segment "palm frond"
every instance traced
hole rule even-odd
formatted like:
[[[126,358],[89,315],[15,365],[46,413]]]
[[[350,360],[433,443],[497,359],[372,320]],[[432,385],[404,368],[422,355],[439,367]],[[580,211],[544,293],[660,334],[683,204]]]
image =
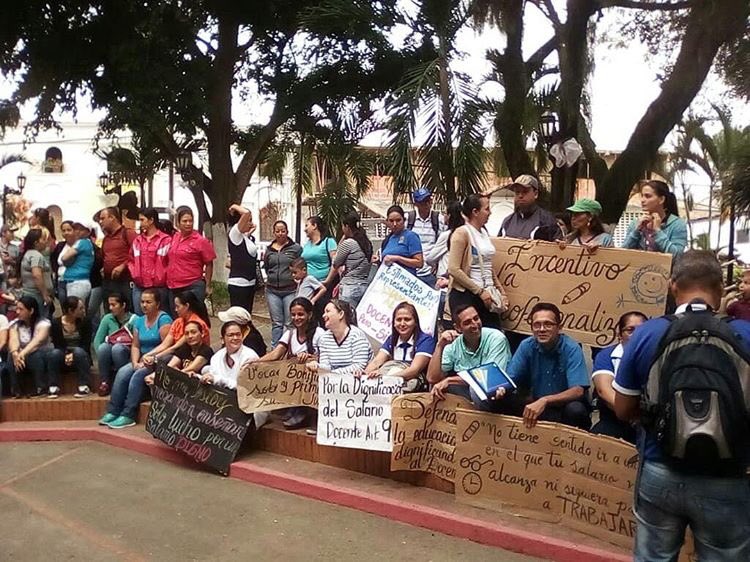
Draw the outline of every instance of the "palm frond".
[[[9,154],[0,155],[0,169],[1,169],[8,165],[15,163],[30,163],[23,154],[15,153],[7,153]]]

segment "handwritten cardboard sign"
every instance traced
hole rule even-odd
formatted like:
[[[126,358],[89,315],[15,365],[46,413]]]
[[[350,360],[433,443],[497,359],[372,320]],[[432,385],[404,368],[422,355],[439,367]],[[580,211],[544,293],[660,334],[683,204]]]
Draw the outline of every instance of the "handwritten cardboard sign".
[[[404,470],[428,472],[453,483],[455,476],[455,458],[457,412],[458,408],[472,408],[471,401],[458,396],[448,394],[445,400],[438,400],[428,392],[402,395],[394,399],[391,406],[392,412],[392,433],[393,449],[391,457],[391,471]]]
[[[457,431],[455,492],[458,500],[473,505],[559,523],[582,532],[628,548],[632,547],[636,524],[632,511],[633,491],[636,478],[637,456],[635,448],[625,442],[598,436],[559,424],[541,423],[531,430],[525,428],[520,418],[459,410]]]
[[[270,411],[295,406],[302,406],[317,407],[318,395],[318,374],[307,371],[304,365],[294,361],[278,361],[274,362],[258,362],[250,363],[241,370],[238,376],[237,387],[237,393],[240,409],[247,413]]]
[[[626,311],[638,310],[650,317],[664,314],[672,257],[668,254],[609,248],[601,248],[592,256],[583,246],[569,246],[563,250],[553,243],[502,238],[493,238],[496,249],[495,267],[499,272],[499,278],[507,293],[510,305],[509,310],[502,314],[503,327],[512,331],[530,334],[529,314],[532,307],[539,302],[550,302],[557,305],[563,313],[563,331],[580,342],[601,347],[615,343],[617,319]]]
[[[429,334],[434,335],[440,299],[440,291],[431,288],[401,267],[395,264],[390,266],[381,265],[356,309],[358,325],[366,334],[382,344],[391,333],[391,320],[394,308],[401,302],[406,301],[414,305],[418,314],[422,331]]]
[[[321,375],[319,381],[319,405],[317,435],[317,444],[370,450],[391,451],[393,447],[391,440],[391,401],[402,392],[403,378],[387,376],[372,379],[330,373]]]
[[[152,388],[152,401],[145,429],[161,441],[191,458],[196,462],[207,466],[226,476],[231,464],[243,440],[252,418],[240,410],[237,404],[237,396],[234,390],[203,384],[197,378],[188,376],[161,363],[155,371],[155,382]]]

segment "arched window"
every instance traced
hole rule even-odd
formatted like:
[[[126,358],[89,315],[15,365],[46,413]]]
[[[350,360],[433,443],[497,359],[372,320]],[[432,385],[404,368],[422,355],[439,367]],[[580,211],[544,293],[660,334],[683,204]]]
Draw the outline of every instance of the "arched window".
[[[43,171],[46,173],[62,173],[64,168],[63,163],[63,156],[61,150],[58,148],[53,146],[48,149],[45,154],[45,159],[43,167]]]

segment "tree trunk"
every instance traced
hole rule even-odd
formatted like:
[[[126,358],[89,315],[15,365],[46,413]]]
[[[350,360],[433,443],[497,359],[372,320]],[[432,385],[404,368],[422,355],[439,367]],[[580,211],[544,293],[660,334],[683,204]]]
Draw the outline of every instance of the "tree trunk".
[[[457,195],[453,151],[453,137],[451,103],[448,62],[444,39],[440,38],[439,43],[440,58],[438,63],[439,71],[439,83],[440,101],[444,131],[441,146],[438,146],[440,174],[444,183],[446,202],[457,201]]]
[[[208,234],[212,240],[217,257],[214,261],[213,280],[219,282],[226,283],[228,276],[228,268],[226,267],[228,254],[228,237],[226,224],[222,222],[210,224],[210,230]]]

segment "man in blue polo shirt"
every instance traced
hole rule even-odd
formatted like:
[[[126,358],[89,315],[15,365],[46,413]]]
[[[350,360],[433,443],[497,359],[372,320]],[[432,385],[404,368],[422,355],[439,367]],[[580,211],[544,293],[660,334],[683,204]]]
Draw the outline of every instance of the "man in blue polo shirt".
[[[638,442],[642,461],[634,509],[637,520],[635,559],[639,561],[676,560],[684,539],[685,529],[689,524],[694,536],[698,560],[750,561],[750,481],[743,461],[736,474],[729,476],[714,476],[670,465],[654,434],[641,429]],[[669,319],[663,317],[650,320],[637,329],[625,350],[613,385],[616,392],[614,409],[620,419],[632,420],[640,417],[640,397],[648,382],[652,364],[657,357],[660,342],[670,325]],[[685,312],[689,303],[692,310],[707,306],[717,311],[723,294],[722,270],[712,252],[692,250],[675,258],[670,288],[677,304],[676,314]],[[744,349],[750,351],[750,322],[735,319],[730,324]]]
[[[501,413],[523,416],[525,425],[531,429],[540,420],[557,422],[586,430],[591,427],[590,407],[585,393],[590,384],[581,346],[569,336],[560,333],[562,318],[561,312],[555,304],[539,302],[532,309],[530,315],[533,336],[523,340],[512,358],[507,370],[508,374],[519,387],[519,394],[506,395],[504,388],[498,389],[495,399],[477,403],[484,409]]]

